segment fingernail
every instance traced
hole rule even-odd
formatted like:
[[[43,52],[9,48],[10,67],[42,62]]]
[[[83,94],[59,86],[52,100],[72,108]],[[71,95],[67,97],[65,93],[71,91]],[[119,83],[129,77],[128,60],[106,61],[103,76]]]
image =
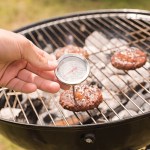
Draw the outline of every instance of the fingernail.
[[[49,68],[50,67],[56,67],[58,65],[57,61],[48,61]]]

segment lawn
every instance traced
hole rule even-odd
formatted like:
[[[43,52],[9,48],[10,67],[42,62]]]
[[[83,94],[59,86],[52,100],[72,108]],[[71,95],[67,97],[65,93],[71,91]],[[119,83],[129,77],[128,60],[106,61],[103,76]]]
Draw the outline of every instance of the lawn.
[[[27,25],[31,23],[40,21],[51,17],[60,16],[70,13],[89,10],[102,9],[124,8],[137,9],[142,9],[149,10],[150,8],[150,1],[148,0],[35,0],[5,0],[3,1],[1,0],[0,5],[0,28],[2,28],[10,30],[14,30],[23,26]],[[0,150],[22,150],[22,149],[16,146],[7,140],[2,136],[0,134]]]
[[[25,150],[15,145],[1,135],[0,136],[0,150]]]
[[[90,10],[97,9],[104,9],[123,8],[146,9],[148,10],[150,7],[150,1],[148,0],[36,0],[36,2],[33,0],[22,0],[24,1],[18,0],[6,0],[0,2],[0,28],[3,28],[12,30],[31,23],[51,17],[64,15],[65,14],[80,11]]]

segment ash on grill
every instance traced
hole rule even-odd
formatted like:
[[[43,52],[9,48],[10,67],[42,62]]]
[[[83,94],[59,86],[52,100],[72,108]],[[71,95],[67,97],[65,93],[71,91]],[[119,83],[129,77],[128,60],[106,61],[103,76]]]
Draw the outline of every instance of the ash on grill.
[[[86,84],[91,86],[95,86],[101,89],[102,91],[104,101],[100,104],[98,108],[91,110],[83,112],[73,112],[63,109],[59,103],[60,92],[56,94],[52,94],[48,93],[38,90],[36,92],[29,94],[25,94],[14,92],[10,90],[5,89],[1,89],[0,98],[1,96],[0,107],[0,117],[5,119],[12,120],[22,123],[27,123],[43,125],[73,125],[95,123],[103,123],[105,122],[128,118],[146,112],[150,110],[150,63],[148,59],[147,62],[144,66],[138,69],[134,70],[127,71],[119,70],[115,68],[111,65],[110,59],[112,55],[115,51],[123,49],[129,47],[128,42],[122,39],[118,38],[107,38],[106,35],[98,31],[95,31],[87,37],[85,41],[84,49],[90,53],[89,60],[91,68],[91,73],[87,79],[81,84]],[[47,45],[49,46],[44,49],[50,53],[55,50],[53,50],[51,45]]]

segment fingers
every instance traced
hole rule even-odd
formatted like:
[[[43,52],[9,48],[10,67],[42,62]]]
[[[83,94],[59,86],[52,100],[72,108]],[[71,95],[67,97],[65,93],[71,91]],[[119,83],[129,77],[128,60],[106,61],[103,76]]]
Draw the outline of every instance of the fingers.
[[[35,91],[37,89],[36,85],[31,83],[27,83],[21,80],[16,78],[16,77],[20,70],[21,70],[26,66],[27,62],[23,60],[19,60],[14,62],[13,61],[10,65],[9,63],[5,69],[4,67],[4,71],[1,77],[0,78],[0,86],[3,87],[3,86],[17,91],[28,93]]]
[[[59,84],[59,83],[55,76],[54,71],[43,71],[36,69],[34,68],[36,67],[31,67],[31,71],[33,69],[34,71],[32,72],[30,71],[23,68],[25,68],[27,64],[27,62],[23,60],[18,60],[6,66],[8,67],[3,70],[5,70],[2,74],[2,76],[0,73],[0,86],[7,87],[12,89],[14,86],[15,90],[18,90],[19,92],[19,89],[23,91],[23,92],[32,92],[34,90],[38,88],[39,89],[52,93],[57,93],[60,88],[67,89],[67,86],[63,85],[64,84]],[[29,91],[26,89],[29,86],[25,86],[25,91],[24,88],[19,87],[24,83],[21,82],[22,81],[26,82],[23,84],[27,83],[32,83],[32,87],[34,84],[34,89],[31,90],[30,88],[31,84],[30,84],[29,89]],[[19,84],[18,82],[16,86],[14,85],[16,82],[12,82],[14,78],[17,78],[21,80],[18,80],[22,83]],[[37,75],[36,76],[33,72],[35,72]],[[16,81],[16,79],[14,80]]]
[[[46,78],[45,79],[54,81],[60,84],[60,87],[65,90],[67,90],[71,87],[68,85],[64,84],[60,82],[59,81],[56,77],[54,71],[43,71],[36,68],[29,64],[28,63],[27,69],[32,72],[42,77],[42,78]]]
[[[17,78],[12,79],[10,82],[9,82],[7,86],[9,89],[13,89],[13,90],[22,92],[26,93],[30,93],[36,91],[37,89],[36,85],[32,83],[28,83],[21,80]]]
[[[57,66],[57,62],[55,58],[54,60],[54,56],[51,56],[47,53],[40,49],[36,46],[30,41],[26,39],[25,39],[23,44],[22,45],[19,43],[21,45],[20,48],[21,57],[29,62],[29,63],[38,68],[46,70],[54,70]]]
[[[55,76],[54,71],[44,71],[40,69],[36,68],[30,64],[28,64],[26,68],[28,70],[31,72],[35,73],[37,75],[41,76],[41,77],[46,79],[49,80],[54,80]]]
[[[53,93],[57,92],[60,88],[60,84],[62,88],[65,88],[69,86],[67,86],[59,83],[55,76],[53,70],[57,67],[57,63],[56,59],[54,55],[50,55],[39,48],[27,39],[21,35],[9,31],[1,30],[0,31],[0,43],[0,86],[5,86],[12,89],[13,88],[16,90],[21,90],[24,92],[31,92],[39,88],[39,89]],[[29,69],[29,73],[26,72],[20,71],[25,68]],[[26,65],[29,64],[31,65]],[[39,69],[34,69],[37,68]]]
[[[37,88],[47,92],[54,93],[58,92],[60,89],[60,85],[56,82],[49,80],[47,80],[30,72],[30,71],[23,69],[25,70],[20,71],[18,75],[18,77],[19,79],[24,81],[27,82],[34,83],[37,87]]]
[[[1,69],[0,72],[0,86],[7,86],[7,85],[12,79],[16,77],[20,70],[21,70],[26,67],[27,62],[23,60],[17,60],[19,61],[15,61],[9,64],[9,63],[7,64],[5,68],[3,68],[3,72]]]
[[[25,59],[26,60],[33,65],[38,68],[49,70],[52,70],[56,68],[57,64],[56,58],[55,60],[53,55],[53,57],[39,48],[26,38],[23,36],[19,34],[4,30],[1,30],[0,28],[0,63],[9,62],[21,59]]]
[[[9,83],[8,82],[7,88],[12,89],[16,91],[19,91],[25,93],[31,93],[37,90],[37,86],[33,83],[29,83],[17,78],[12,79]],[[58,89],[55,84],[51,84],[51,87],[48,86],[47,88],[41,86],[40,89],[45,91],[47,92],[56,93],[54,92],[58,91]],[[55,87],[55,91],[54,89]]]

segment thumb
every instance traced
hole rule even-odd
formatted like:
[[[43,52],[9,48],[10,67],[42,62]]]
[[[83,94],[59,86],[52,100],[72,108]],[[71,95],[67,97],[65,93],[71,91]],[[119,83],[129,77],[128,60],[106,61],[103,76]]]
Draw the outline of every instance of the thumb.
[[[21,49],[21,54],[22,58],[26,60],[31,64],[36,67],[40,69],[49,70],[54,70],[57,66],[57,62],[54,56],[55,55],[50,55],[36,46],[31,42],[28,39],[27,42]]]

